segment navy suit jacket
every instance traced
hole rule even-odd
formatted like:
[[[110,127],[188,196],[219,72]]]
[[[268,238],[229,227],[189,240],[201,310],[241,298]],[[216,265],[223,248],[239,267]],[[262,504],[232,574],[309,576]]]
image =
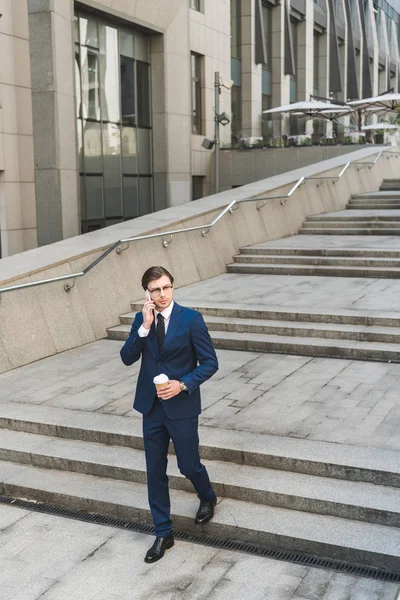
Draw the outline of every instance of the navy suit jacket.
[[[212,342],[202,316],[199,312],[174,303],[161,355],[158,349],[154,320],[147,337],[139,337],[138,331],[143,322],[143,316],[141,312],[137,313],[132,326],[130,335],[121,350],[121,359],[125,365],[131,365],[142,358],[134,402],[134,408],[146,416],[151,410],[156,394],[153,378],[157,375],[164,373],[172,380],[183,381],[188,388],[188,392],[181,392],[176,396],[166,401],[162,401],[167,417],[171,419],[179,419],[197,416],[201,413],[200,384],[209,379],[218,369],[218,362]]]

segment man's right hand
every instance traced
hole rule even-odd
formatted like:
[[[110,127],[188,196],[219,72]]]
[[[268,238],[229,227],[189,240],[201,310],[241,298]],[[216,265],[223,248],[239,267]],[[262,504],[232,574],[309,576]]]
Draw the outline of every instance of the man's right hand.
[[[152,324],[154,320],[154,315],[153,311],[155,308],[155,304],[150,299],[149,301],[146,297],[143,307],[142,311],[143,317],[143,327],[146,329],[150,329]]]

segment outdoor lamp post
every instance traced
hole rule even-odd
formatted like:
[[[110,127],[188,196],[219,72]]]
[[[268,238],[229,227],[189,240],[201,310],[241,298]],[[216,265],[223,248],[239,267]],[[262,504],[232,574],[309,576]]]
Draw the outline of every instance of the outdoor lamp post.
[[[225,87],[227,89],[231,89],[234,83],[231,79],[226,85],[220,78],[219,72],[215,72],[214,77],[215,104],[214,109],[214,139],[212,140],[205,138],[202,143],[203,147],[210,150],[215,146],[214,160],[215,166],[215,193],[219,193],[220,186],[219,179],[219,163],[220,159],[219,155],[220,147],[220,125],[225,126],[230,123],[230,117],[226,112],[220,113],[220,101],[219,97],[221,93],[221,87]]]

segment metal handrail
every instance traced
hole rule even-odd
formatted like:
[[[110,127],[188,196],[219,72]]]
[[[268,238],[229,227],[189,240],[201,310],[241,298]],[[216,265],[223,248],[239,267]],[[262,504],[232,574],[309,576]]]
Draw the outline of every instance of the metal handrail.
[[[218,216],[208,225],[202,225],[145,235],[121,239],[113,244],[102,254],[82,271],[75,273],[2,288],[0,288],[0,294],[16,290],[25,289],[59,281],[73,280],[73,284],[64,286],[65,291],[68,292],[74,287],[76,279],[85,275],[104,259],[104,258],[114,250],[119,254],[126,249],[120,248],[120,244],[136,241],[161,237],[170,236],[170,241],[163,240],[163,246],[166,247],[171,243],[173,235],[193,231],[200,231],[204,237],[221,219],[228,211],[231,215],[238,208],[241,203],[263,201],[262,205],[257,205],[257,210],[261,210],[268,200],[280,199],[282,207],[292,195],[305,181],[310,179],[331,180],[336,180],[340,179],[350,166],[358,164],[371,166],[376,164],[377,162],[384,153],[389,153],[396,156],[399,152],[387,150],[381,150],[373,162],[348,162],[337,176],[301,177],[292,187],[287,194],[281,195],[252,198],[246,198],[238,200],[234,200],[220,212]]]

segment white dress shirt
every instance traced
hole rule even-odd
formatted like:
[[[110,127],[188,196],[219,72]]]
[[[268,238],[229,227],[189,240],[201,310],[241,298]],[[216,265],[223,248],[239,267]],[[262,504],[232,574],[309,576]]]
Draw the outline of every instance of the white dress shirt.
[[[165,327],[165,333],[166,335],[170,320],[170,319],[174,304],[173,300],[168,307],[162,311],[154,310],[155,316],[155,327],[157,327],[158,315],[160,314],[164,317]],[[142,324],[138,330],[139,337],[145,337],[149,335],[150,329],[146,329]]]

